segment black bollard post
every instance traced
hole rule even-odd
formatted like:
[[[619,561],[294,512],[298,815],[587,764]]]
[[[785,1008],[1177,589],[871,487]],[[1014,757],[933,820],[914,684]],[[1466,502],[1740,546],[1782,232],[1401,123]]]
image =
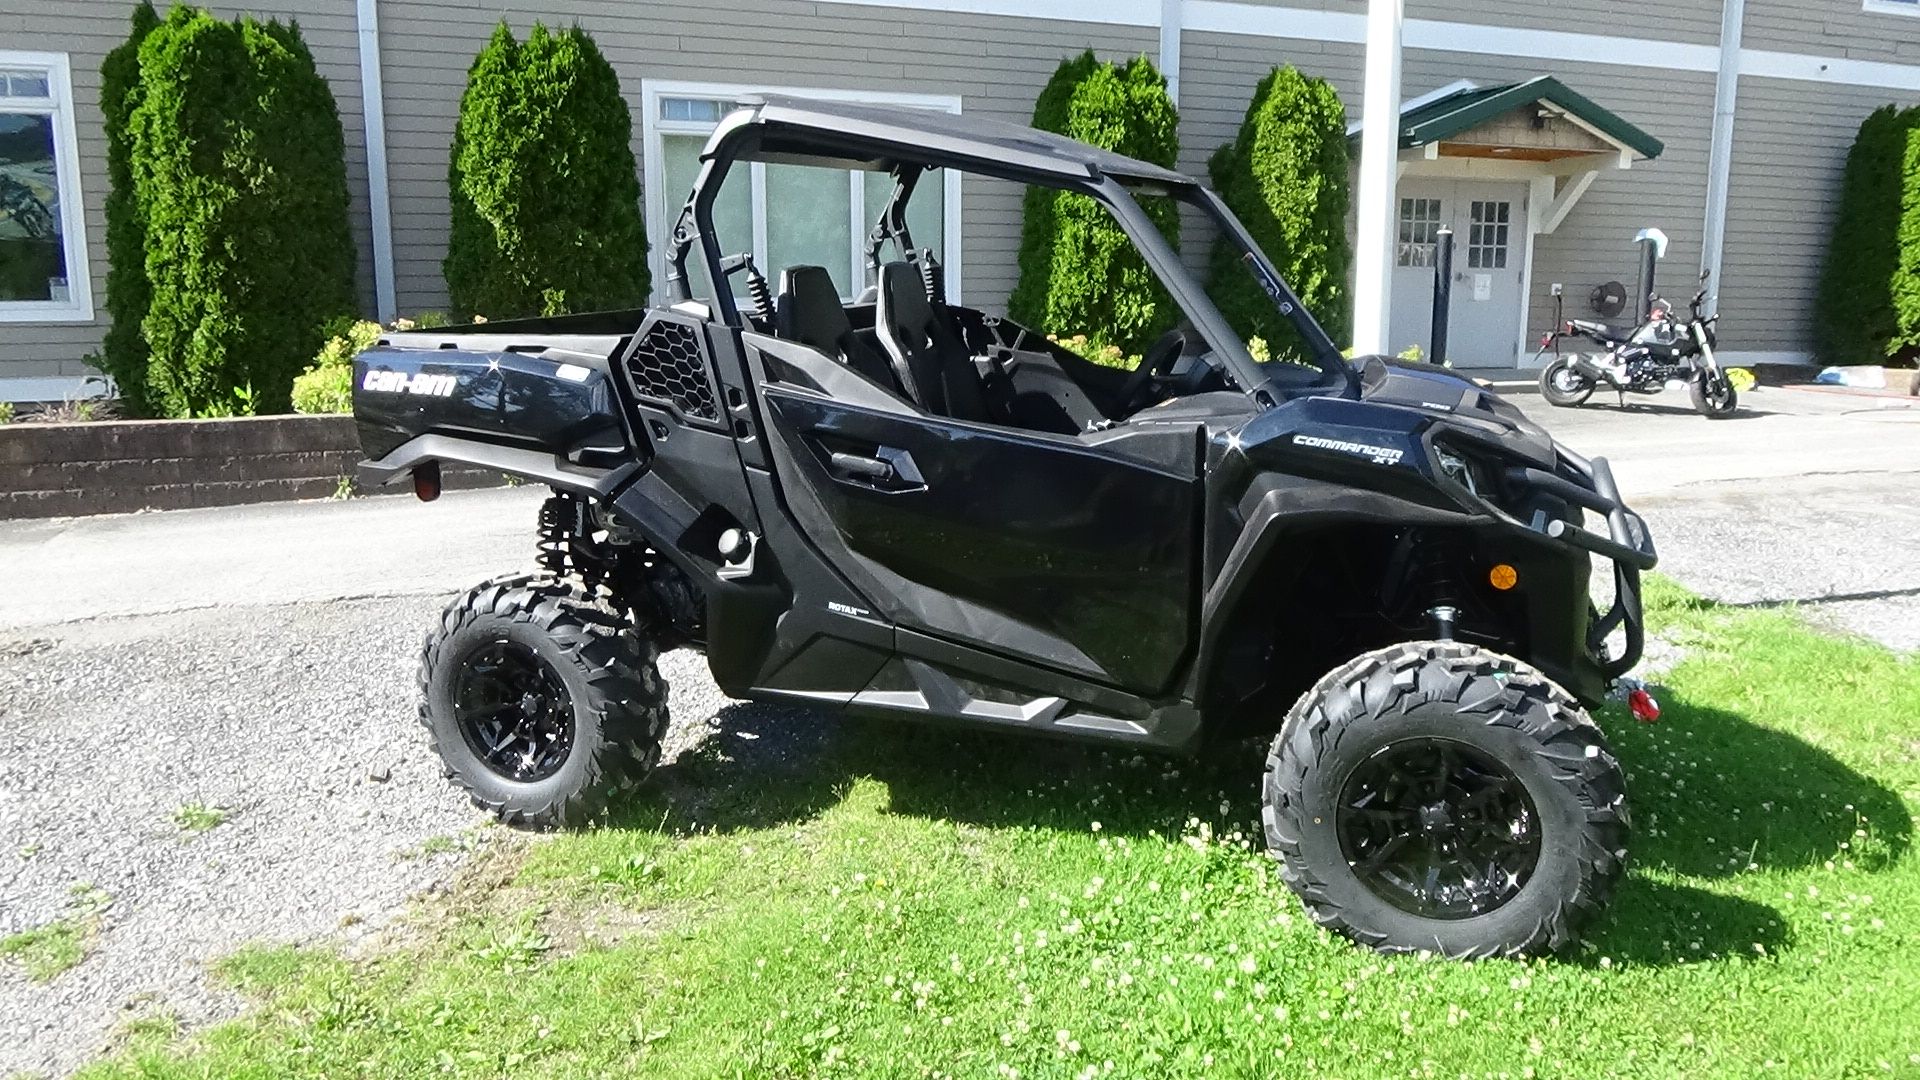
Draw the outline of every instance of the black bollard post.
[[[1453,231],[1442,227],[1437,234],[1430,340],[1431,348],[1430,362],[1439,366],[1446,366],[1447,358],[1453,255]]]
[[[1659,229],[1643,229],[1634,239],[1640,246],[1639,286],[1634,317],[1636,326],[1644,324],[1650,315],[1652,302],[1657,289],[1656,274],[1658,261],[1664,256],[1667,238]]]

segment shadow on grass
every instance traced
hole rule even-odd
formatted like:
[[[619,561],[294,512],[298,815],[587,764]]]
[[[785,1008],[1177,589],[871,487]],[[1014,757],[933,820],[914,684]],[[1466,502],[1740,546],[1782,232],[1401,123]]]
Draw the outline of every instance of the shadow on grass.
[[[1258,782],[1265,744],[1254,740],[1218,746],[1193,759],[1169,759],[1003,734],[852,719],[788,708],[739,703],[721,711],[709,738],[657,772],[613,822],[616,827],[721,832],[767,828],[809,819],[838,803],[856,779],[870,776],[888,785],[891,812],[994,828],[1035,828],[1085,833],[1096,820],[1107,834],[1177,837],[1195,816],[1223,834],[1237,828],[1259,838]],[[1848,857],[1869,871],[1889,867],[1911,845],[1911,821],[1898,795],[1797,737],[1756,725],[1731,712],[1671,697],[1659,725],[1637,725],[1612,707],[1601,718],[1629,776],[1634,819],[1633,866],[1702,878],[1719,878],[1756,868],[1801,869]],[[1586,958],[1659,965],[1790,949],[1786,921],[1769,905],[1637,873],[1624,880]],[[1865,843],[1853,834],[1864,819],[1873,826]]]
[[[1698,877],[1722,877],[1754,867],[1792,870],[1847,860],[1871,872],[1885,869],[1904,856],[1912,842],[1912,820],[1899,794],[1794,735],[1753,724],[1738,714],[1676,696],[1665,699],[1662,721],[1654,725],[1637,725],[1610,708],[1602,720],[1628,774],[1635,828],[1634,861]]]

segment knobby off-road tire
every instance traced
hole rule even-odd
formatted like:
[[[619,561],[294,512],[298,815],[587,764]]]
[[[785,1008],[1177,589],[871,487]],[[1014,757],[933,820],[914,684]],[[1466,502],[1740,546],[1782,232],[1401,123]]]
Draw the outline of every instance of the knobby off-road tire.
[[[1550,404],[1560,407],[1574,407],[1584,404],[1594,392],[1595,384],[1571,369],[1572,358],[1561,355],[1542,368],[1539,378],[1539,388],[1542,395]]]
[[[575,583],[545,575],[520,575],[492,580],[472,588],[445,607],[439,624],[426,638],[419,667],[420,719],[449,779],[467,791],[475,805],[506,823],[544,828],[585,823],[602,812],[616,795],[641,781],[657,762],[668,721],[667,685],[657,672],[657,648]],[[515,758],[509,748],[507,767],[487,756],[490,739],[477,736],[475,716],[496,724],[510,722],[518,713],[510,708],[504,721],[485,703],[513,699],[518,690],[498,691],[502,671],[528,689],[517,701],[535,700],[541,727],[555,737],[540,762]]]
[[[1738,410],[1738,394],[1730,379],[1722,371],[1716,379],[1701,375],[1689,380],[1689,393],[1694,409],[1709,419],[1724,419],[1730,417]]]
[[[1263,786],[1265,830],[1282,875],[1317,923],[1380,951],[1429,951],[1456,958],[1526,955],[1563,948],[1604,907],[1623,869],[1629,828],[1622,772],[1598,729],[1572,698],[1536,671],[1510,658],[1458,643],[1429,642],[1401,645],[1362,656],[1327,675],[1294,706],[1268,757]],[[1469,778],[1506,772],[1525,794],[1505,790],[1516,821],[1532,821],[1536,858],[1524,875],[1485,875],[1478,880],[1504,882],[1505,893],[1434,918],[1409,909],[1425,906],[1381,881],[1365,856],[1384,850],[1364,833],[1380,810],[1343,810],[1352,802],[1393,805],[1370,780],[1399,759],[1445,750],[1453,760],[1479,763]],[[1455,821],[1489,816],[1483,796],[1468,796],[1452,809]],[[1393,855],[1430,842],[1428,807],[1421,807],[1421,824]],[[1428,790],[1409,786],[1414,801],[1426,801]]]

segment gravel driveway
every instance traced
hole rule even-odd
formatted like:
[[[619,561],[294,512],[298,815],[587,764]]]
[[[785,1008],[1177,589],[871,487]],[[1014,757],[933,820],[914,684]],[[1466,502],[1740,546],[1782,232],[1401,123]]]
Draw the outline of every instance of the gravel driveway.
[[[42,985],[0,960],[0,1074],[64,1074],[92,1057],[126,1018],[163,1010],[191,1023],[232,1013],[241,1005],[207,977],[208,966],[244,943],[352,939],[391,918],[411,895],[449,877],[463,855],[439,839],[464,837],[480,820],[440,778],[414,727],[413,663],[420,636],[447,596],[466,584],[525,563],[536,490],[452,493],[431,506],[389,498],[0,525],[0,837],[0,937],[70,913],[75,887],[92,886],[110,898],[86,961]],[[1666,570],[1707,595],[1732,602],[1812,601],[1815,615],[1906,649],[1920,646],[1920,472],[1920,433],[1920,423],[1860,423],[1825,402],[1802,408],[1786,393],[1754,396],[1767,415],[1716,425],[1682,413],[1546,410],[1537,397],[1518,399],[1579,451],[1611,455],[1630,498],[1653,522]],[[725,702],[694,655],[667,656],[676,747],[704,738]],[[224,821],[196,834],[175,821],[184,806],[223,807]]]
[[[191,1023],[235,1012],[241,1003],[205,976],[207,965],[247,941],[310,941],[337,933],[349,939],[382,925],[414,893],[446,878],[462,858],[458,850],[428,854],[482,821],[441,778],[413,726],[413,662],[420,638],[445,598],[437,595],[191,611],[96,620],[0,637],[0,866],[0,937],[69,913],[75,887],[94,886],[110,897],[90,958],[46,984],[31,983],[17,964],[0,963],[0,1075],[67,1072],[85,1062],[124,1019],[163,1010]],[[693,654],[674,653],[662,665],[673,686],[671,752],[695,740],[724,701]],[[188,832],[174,818],[187,805],[223,808],[226,820],[202,832]]]

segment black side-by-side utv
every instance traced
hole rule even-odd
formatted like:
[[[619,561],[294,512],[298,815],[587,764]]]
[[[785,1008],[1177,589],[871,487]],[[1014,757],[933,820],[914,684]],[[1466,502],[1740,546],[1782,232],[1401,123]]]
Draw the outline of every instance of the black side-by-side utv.
[[[389,334],[356,361],[355,406],[370,482],[409,478],[423,498],[438,494],[442,462],[506,471],[552,487],[538,522],[539,573],[488,581],[453,601],[424,647],[421,717],[452,778],[501,819],[535,825],[586,821],[656,761],[667,715],[658,651],[700,648],[725,693],[874,716],[939,720],[1176,752],[1219,738],[1274,732],[1262,787],[1267,839],[1313,918],[1375,948],[1482,957],[1562,947],[1603,904],[1622,869],[1629,823],[1620,768],[1587,713],[1636,662],[1642,645],[1638,574],[1655,563],[1647,528],[1622,502],[1605,463],[1572,454],[1493,393],[1441,369],[1340,353],[1217,195],[1184,175],[1038,131],[947,114],[764,96],[745,103],[714,132],[666,253],[672,303],[660,308]],[[946,300],[939,260],[913,243],[906,213],[918,181],[939,168],[1089,195],[1123,227],[1185,317],[1131,372],[1090,363],[1028,327]],[[782,266],[773,280],[715,239],[714,200],[727,176],[755,161],[889,175],[892,192],[867,245],[872,287],[852,302],[823,267]],[[1303,358],[1256,362],[1135,200],[1170,197],[1202,217],[1309,345]],[[1614,586],[1603,614],[1588,597],[1593,557],[1610,561]]]

